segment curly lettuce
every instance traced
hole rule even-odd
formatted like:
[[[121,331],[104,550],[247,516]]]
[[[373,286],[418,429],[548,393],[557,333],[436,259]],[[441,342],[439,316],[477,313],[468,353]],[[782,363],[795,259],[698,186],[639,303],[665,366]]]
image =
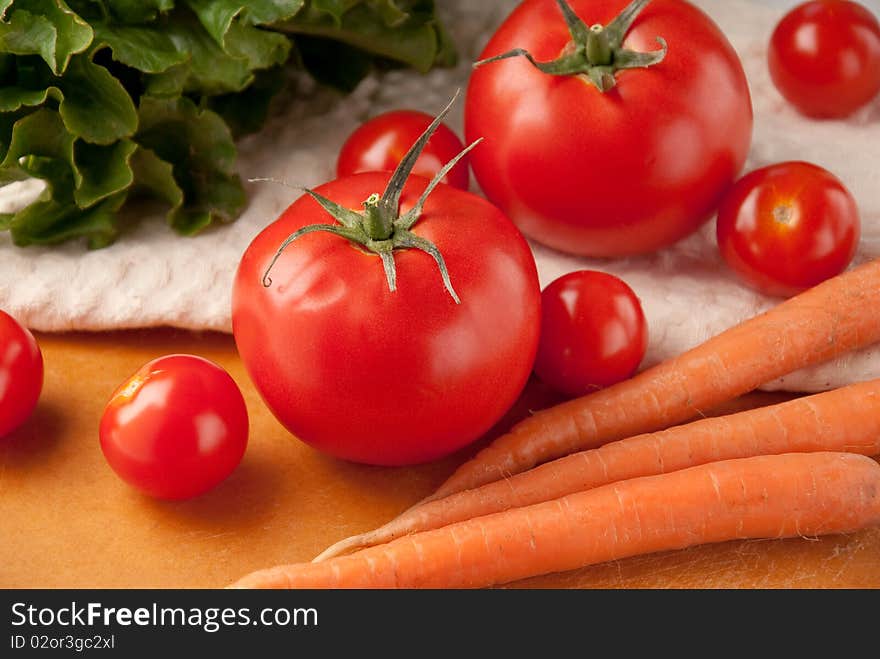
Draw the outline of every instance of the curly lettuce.
[[[434,0],[261,0],[245,3],[235,0],[0,0],[0,185],[28,178],[41,178],[46,184],[38,199],[15,213],[0,214],[0,230],[8,230],[15,245],[49,244],[83,238],[92,249],[107,246],[119,236],[125,203],[143,195],[167,204],[167,223],[181,235],[192,235],[213,224],[235,220],[247,201],[235,167],[235,137],[259,129],[268,114],[270,101],[283,87],[286,66],[304,66],[317,80],[349,92],[377,63],[409,66],[421,72],[454,62],[454,48],[435,14]]]

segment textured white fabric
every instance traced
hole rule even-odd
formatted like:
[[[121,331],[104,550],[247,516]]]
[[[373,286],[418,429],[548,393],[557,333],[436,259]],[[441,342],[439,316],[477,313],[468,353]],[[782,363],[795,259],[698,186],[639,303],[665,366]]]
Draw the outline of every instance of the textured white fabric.
[[[292,201],[293,190],[267,183],[247,185],[250,203],[237,223],[214,229],[192,240],[175,236],[157,216],[141,219],[111,248],[89,252],[79,243],[50,248],[14,248],[6,235],[0,235],[0,306],[37,331],[94,330],[168,325],[194,329],[230,330],[230,290],[235,268],[250,239]],[[302,185],[315,185],[332,178],[336,153],[349,132],[363,119],[389,109],[412,106],[435,114],[459,87],[465,87],[470,65],[494,28],[517,3],[513,0],[440,0],[441,12],[455,34],[462,56],[458,69],[436,71],[424,76],[401,70],[364,81],[352,96],[344,97],[302,81],[295,100],[259,134],[240,143],[240,171],[243,177],[274,177]],[[811,121],[799,116],[775,91],[765,67],[766,42],[789,0],[769,3],[746,0],[704,0],[697,2],[723,28],[742,58],[752,91],[756,122],[748,169],[778,161],[796,159],[812,161],[833,171],[847,184],[860,205],[864,232],[857,261],[880,256],[880,99],[847,121]],[[712,222],[702,232],[654,256],[610,262],[597,262],[565,256],[537,246],[534,250],[543,286],[565,272],[586,267],[602,269],[623,277],[641,297],[650,327],[650,345],[645,366],[677,354],[774,303],[740,285],[717,256]],[[880,349],[874,348],[821,367],[794,374],[765,388],[814,391],[880,375]],[[35,182],[14,183],[0,192],[0,211],[7,210],[34,193]],[[450,115],[449,124],[461,132],[462,104]],[[879,0],[863,0],[877,14]]]

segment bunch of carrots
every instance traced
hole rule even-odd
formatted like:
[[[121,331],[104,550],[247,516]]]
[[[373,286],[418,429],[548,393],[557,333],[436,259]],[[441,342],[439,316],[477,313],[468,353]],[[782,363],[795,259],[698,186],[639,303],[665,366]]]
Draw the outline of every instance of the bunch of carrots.
[[[248,575],[233,585],[240,588],[431,588],[483,587],[625,557],[735,539],[774,538],[842,533],[880,524],[880,465],[868,456],[880,455],[880,379],[741,413],[689,422],[706,409],[730,400],[784,375],[880,341],[880,260],[875,260],[827,281],[625,382],[534,414],[459,468],[436,492],[378,530],[341,541],[309,563],[280,566]]]

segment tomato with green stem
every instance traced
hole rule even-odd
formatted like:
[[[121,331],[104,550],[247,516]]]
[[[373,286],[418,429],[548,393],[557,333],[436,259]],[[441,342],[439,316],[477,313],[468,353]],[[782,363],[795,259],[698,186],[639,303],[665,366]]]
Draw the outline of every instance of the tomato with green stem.
[[[738,181],[724,198],[719,210],[716,229],[719,249],[726,262],[750,286],[769,295],[788,297],[840,273],[847,268],[855,255],[860,235],[860,220],[856,202],[842,182],[827,170],[810,163],[796,161],[776,164],[753,171]]]
[[[239,464],[246,450],[248,435],[248,415],[240,389],[228,373],[213,362],[194,355],[168,355],[147,363],[119,387],[106,405],[100,424],[100,444],[108,464],[127,483],[150,496],[170,500],[188,499],[205,493],[226,479]]]
[[[617,383],[630,377],[636,372],[646,353],[648,338],[647,322],[639,299],[627,283],[613,275],[598,271],[582,270],[566,274],[550,283],[542,292],[542,316],[540,342],[535,364],[535,374],[553,389],[572,397],[581,396]]]
[[[381,114],[363,123],[347,138],[340,151],[337,161],[337,178],[368,171],[393,171],[411,147],[431,124],[435,118],[425,113],[412,110],[396,110]],[[448,125],[440,123],[413,166],[412,173],[431,180],[445,164],[457,156],[465,147]],[[466,191],[469,186],[469,171],[468,160],[465,155],[440,181]]]
[[[0,440],[19,427],[29,418],[37,404],[43,385],[43,360],[39,346],[31,333],[14,318],[0,309]]]
[[[858,3],[845,0],[811,0],[795,7],[783,17],[774,30],[768,47],[768,66],[773,82],[781,94],[803,114],[817,118],[844,118],[868,103],[880,93],[880,23],[868,9]]]
[[[233,294],[233,330],[238,350],[256,387],[275,416],[298,438],[335,457],[377,465],[407,465],[440,458],[470,443],[491,428],[515,402],[531,373],[538,340],[540,293],[536,267],[528,244],[510,220],[486,199],[438,182],[459,160],[453,159],[430,181],[410,174],[421,150],[450,107],[446,108],[412,147],[394,173],[363,173],[338,179],[305,193],[255,238],[244,254],[236,275]]]
[[[470,164],[483,191],[533,239],[562,251],[597,257],[613,257],[655,251],[691,233],[713,215],[719,200],[744,165],[751,141],[752,111],[747,81],[736,52],[710,17],[689,3],[672,0],[571,0],[524,0],[491,37],[469,82],[465,112],[465,138],[485,137],[485,147],[473,152]]]

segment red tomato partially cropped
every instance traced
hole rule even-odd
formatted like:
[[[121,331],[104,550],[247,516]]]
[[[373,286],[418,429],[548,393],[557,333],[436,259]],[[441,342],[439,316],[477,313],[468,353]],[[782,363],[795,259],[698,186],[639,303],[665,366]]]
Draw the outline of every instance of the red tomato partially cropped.
[[[153,497],[172,500],[188,499],[207,492],[229,476],[241,460],[247,446],[248,418],[242,394],[234,381],[224,369],[206,359],[190,355],[170,355],[149,362],[118,388],[106,406],[100,424],[100,444],[108,463],[121,478],[132,486]]]
[[[714,214],[718,201],[742,168],[751,143],[752,113],[748,84],[736,52],[707,14],[681,0],[653,0],[636,19],[622,45],[642,53],[659,49],[656,37],[665,38],[669,49],[663,61],[648,68],[622,70],[616,74],[616,86],[602,93],[582,75],[558,76],[542,73],[521,56],[481,65],[474,72],[469,83],[465,113],[466,140],[486,139],[471,155],[471,165],[484,194],[510,216],[529,237],[565,252],[598,257],[611,257],[656,251],[692,232]],[[499,27],[481,55],[481,60],[517,48],[527,48],[539,62],[556,59],[572,40],[558,4],[548,0],[524,0]],[[571,0],[570,5],[587,26],[610,23],[630,0]]]
[[[567,274],[553,281],[542,291],[542,311],[541,334],[534,371],[544,382],[560,392],[573,397],[580,396],[630,378],[637,370],[645,355],[648,339],[647,323],[638,297],[624,281],[612,275],[596,271],[583,270]]]
[[[237,347],[254,383],[277,418],[298,438],[333,456],[374,465],[407,465],[445,456],[480,437],[513,405],[530,375],[537,346],[540,317],[540,290],[534,260],[525,239],[507,217],[481,197],[447,186],[438,186],[429,197],[412,232],[435,243],[445,260],[452,283],[462,303],[456,304],[444,287],[436,262],[426,253],[412,249],[395,251],[397,274],[396,291],[390,291],[380,259],[336,235],[320,232],[307,234],[288,246],[272,269],[270,287],[262,285],[263,274],[282,242],[296,229],[333,220],[311,197],[300,197],[248,246],[236,275],[233,298],[233,329]],[[363,173],[321,185],[316,191],[347,208],[358,210],[365,199],[385,189],[391,175],[385,173]],[[401,212],[412,207],[428,181],[413,176],[402,191]]]
[[[38,401],[43,386],[43,363],[41,351],[32,334],[7,313],[0,311],[0,440],[20,426],[32,413]]]
[[[880,93],[880,23],[870,11],[858,3],[841,0],[814,0],[798,6],[785,15],[773,32],[768,49],[768,66],[774,83],[782,95],[804,114],[818,118],[844,117],[865,105]]]
[[[844,271],[854,257],[860,237],[860,222],[856,202],[841,181],[825,169],[806,162],[785,162],[753,171],[736,183],[721,204],[717,222],[717,241],[724,259],[750,286],[770,295],[788,297]]]
[[[411,110],[397,110],[378,115],[359,126],[348,138],[341,148],[337,163],[337,178],[367,171],[393,171],[410,148],[435,119],[431,115]],[[431,179],[450,161],[464,149],[462,142],[446,124],[440,124],[416,162],[412,173]],[[447,173],[442,182],[466,191],[469,186],[468,155]]]

